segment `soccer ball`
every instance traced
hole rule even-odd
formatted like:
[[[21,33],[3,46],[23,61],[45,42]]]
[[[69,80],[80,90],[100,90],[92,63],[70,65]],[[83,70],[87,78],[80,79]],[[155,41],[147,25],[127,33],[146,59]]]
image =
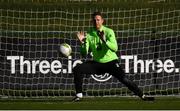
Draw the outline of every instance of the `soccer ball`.
[[[66,43],[62,43],[61,45],[60,43],[60,50],[61,54],[65,56],[66,57],[70,56],[70,55],[72,52],[71,46],[70,45]]]

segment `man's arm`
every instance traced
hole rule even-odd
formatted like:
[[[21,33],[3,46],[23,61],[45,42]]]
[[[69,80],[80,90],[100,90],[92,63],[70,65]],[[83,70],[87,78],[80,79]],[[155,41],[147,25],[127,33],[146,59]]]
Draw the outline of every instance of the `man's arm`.
[[[106,42],[105,42],[108,47],[109,48],[113,51],[116,52],[118,49],[117,41],[115,35],[115,34],[113,30],[110,30],[107,36],[108,36],[108,38]]]
[[[82,41],[85,41],[81,44],[80,51],[82,56],[86,56],[88,53],[89,47],[89,43],[88,38],[84,38],[84,40]]]
[[[109,30],[106,36],[103,31],[101,32],[97,32],[100,34],[98,34],[103,43],[107,45],[106,46],[110,49],[115,52],[118,50],[118,47],[116,39],[115,34],[113,30]]]
[[[86,38],[84,32],[79,32],[78,31],[77,36],[81,44],[80,51],[82,55],[82,56],[86,56],[88,52],[89,48],[88,34],[87,36],[86,34]]]

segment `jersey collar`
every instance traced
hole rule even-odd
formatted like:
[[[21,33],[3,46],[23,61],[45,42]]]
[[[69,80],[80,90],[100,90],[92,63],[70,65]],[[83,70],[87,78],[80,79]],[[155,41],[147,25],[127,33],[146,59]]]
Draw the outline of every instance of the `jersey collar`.
[[[104,27],[104,25],[101,26],[99,31],[103,31]],[[96,30],[98,29],[94,28],[95,31],[98,31]]]
[[[101,26],[99,31],[103,31],[104,27],[103,25]]]

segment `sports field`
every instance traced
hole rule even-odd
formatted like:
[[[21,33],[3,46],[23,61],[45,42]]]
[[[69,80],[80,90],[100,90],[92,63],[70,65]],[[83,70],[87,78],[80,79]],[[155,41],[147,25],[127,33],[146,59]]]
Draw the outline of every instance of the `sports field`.
[[[180,109],[180,99],[177,97],[157,97],[155,101],[153,102],[143,101],[138,98],[134,97],[103,97],[85,98],[79,102],[71,102],[71,100],[72,98],[67,97],[69,98],[44,99],[38,100],[33,99],[31,100],[24,99],[23,101],[22,99],[8,100],[10,99],[6,100],[7,99],[0,100],[0,110],[25,110],[121,110],[119,109],[126,110],[151,110],[157,109],[160,110],[175,110]]]

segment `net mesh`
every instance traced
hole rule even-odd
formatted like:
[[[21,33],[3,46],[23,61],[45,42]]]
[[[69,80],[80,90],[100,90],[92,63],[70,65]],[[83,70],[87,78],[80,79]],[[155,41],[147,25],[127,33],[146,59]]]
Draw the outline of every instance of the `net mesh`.
[[[1,51],[0,56],[0,94],[14,97],[21,96],[69,96],[74,95],[73,73],[63,73],[66,72],[71,72],[71,68],[67,68],[73,65],[75,61],[80,60],[85,61],[83,60],[91,59],[89,56],[84,59],[81,58],[79,50],[80,45],[76,38],[76,32],[81,30],[86,32],[91,26],[91,14],[95,11],[90,9],[62,10],[34,10],[0,9],[0,47]],[[169,9],[165,10],[147,8],[142,9],[131,9],[127,10],[115,9],[104,9],[98,10],[103,13],[105,20],[105,25],[113,29],[116,35],[119,49],[117,53],[119,57],[122,69],[125,69],[125,60],[121,59],[121,55],[137,55],[138,59],[147,60],[160,60],[164,61],[171,58],[175,65],[174,71],[170,73],[163,71],[160,73],[150,69],[148,73],[144,72],[140,73],[140,66],[137,67],[138,73],[134,73],[134,61],[130,59],[129,66],[129,72],[125,75],[132,80],[146,93],[154,95],[162,95],[166,94],[170,95],[179,94],[180,81],[179,83],[180,75],[178,70],[180,63],[180,21],[180,10]],[[115,78],[112,78],[103,82],[99,82],[93,79],[91,75],[86,75],[84,79],[84,93],[90,96],[115,95],[125,96],[133,94],[128,89]],[[33,67],[31,62],[37,60],[41,61],[45,60],[51,64],[54,60],[59,60],[62,65],[62,71],[55,75],[51,70],[46,74],[41,73],[38,67],[39,65],[35,66],[36,70],[34,74],[32,71]],[[67,43],[71,45],[73,52],[72,57],[68,58],[64,57],[59,54],[59,45],[62,43]],[[12,73],[11,61],[6,58],[9,56],[16,56],[20,58],[23,56],[23,66],[21,66],[20,59],[15,61],[15,73]],[[20,71],[20,67],[24,67],[23,74]],[[30,72],[28,72],[28,68],[30,68]]]

